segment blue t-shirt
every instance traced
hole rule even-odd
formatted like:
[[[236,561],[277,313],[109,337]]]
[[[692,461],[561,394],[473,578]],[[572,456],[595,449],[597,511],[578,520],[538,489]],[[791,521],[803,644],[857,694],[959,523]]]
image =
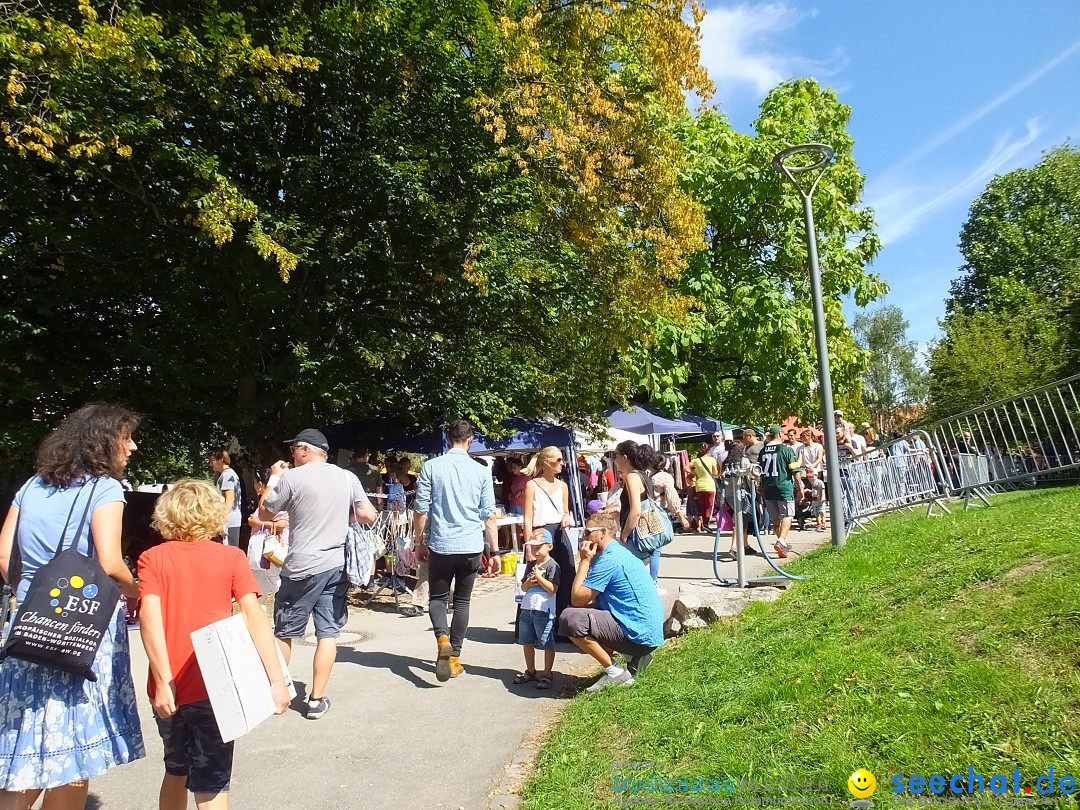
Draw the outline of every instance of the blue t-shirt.
[[[88,478],[65,489],[59,489],[49,486],[38,476],[33,476],[16,494],[13,505],[19,509],[19,530],[17,539],[22,557],[22,573],[17,592],[17,601],[21,603],[25,596],[31,580],[38,569],[53,559],[70,511],[71,515],[64,538],[64,549],[70,547],[89,499],[93,480]],[[110,477],[100,477],[97,482],[86,523],[78,540],[79,553],[88,554],[90,547],[90,526],[92,514],[98,507],[109,503],[125,501],[124,492],[119,482]]]
[[[593,560],[583,585],[600,593],[595,599],[597,607],[609,611],[623,628],[629,641],[643,646],[658,647],[663,644],[663,606],[647,566],[618,541],[612,541]]]

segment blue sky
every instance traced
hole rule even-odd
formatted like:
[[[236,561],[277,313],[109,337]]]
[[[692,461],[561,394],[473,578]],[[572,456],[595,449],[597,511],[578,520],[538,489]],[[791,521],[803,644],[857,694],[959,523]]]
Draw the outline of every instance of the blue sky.
[[[701,54],[717,89],[714,99],[738,130],[750,132],[758,105],[770,88],[787,78],[809,76],[830,87],[853,109],[849,130],[855,139],[855,156],[867,179],[864,201],[875,209],[884,247],[871,268],[889,282],[892,292],[881,302],[900,306],[911,324],[909,336],[923,346],[936,337],[950,282],[958,275],[962,259],[956,244],[970,205],[995,175],[1037,163],[1043,150],[1069,139],[1080,146],[1080,3],[1075,0],[1029,0],[1025,2],[948,0],[887,3],[822,0],[816,4],[797,2],[728,3],[708,0]]]

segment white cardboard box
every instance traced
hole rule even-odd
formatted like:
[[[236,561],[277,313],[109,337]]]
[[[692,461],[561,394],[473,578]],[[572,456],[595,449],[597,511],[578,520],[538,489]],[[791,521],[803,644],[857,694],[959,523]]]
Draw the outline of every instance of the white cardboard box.
[[[191,633],[194,650],[208,693],[223,741],[228,742],[245,734],[276,713],[269,680],[249,632],[242,614],[235,614]],[[296,698],[295,686],[275,640],[275,646],[290,696]]]

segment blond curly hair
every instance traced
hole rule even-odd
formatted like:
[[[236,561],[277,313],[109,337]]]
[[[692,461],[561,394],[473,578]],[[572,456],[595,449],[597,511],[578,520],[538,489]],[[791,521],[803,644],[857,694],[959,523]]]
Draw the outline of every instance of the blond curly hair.
[[[224,498],[218,490],[206,481],[189,478],[185,478],[177,481],[157,499],[151,524],[167,540],[195,541],[215,537],[223,533],[228,513]]]

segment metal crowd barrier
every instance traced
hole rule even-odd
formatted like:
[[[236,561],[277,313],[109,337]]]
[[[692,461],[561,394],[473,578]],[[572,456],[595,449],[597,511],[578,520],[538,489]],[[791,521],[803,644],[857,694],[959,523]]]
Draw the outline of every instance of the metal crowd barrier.
[[[927,505],[929,515],[936,506],[945,512],[949,511],[943,500],[945,492],[938,474],[928,435],[917,430],[914,435],[922,437],[924,446],[920,448],[905,440],[903,444],[894,442],[859,458],[843,461],[840,466],[841,489],[844,496],[844,514],[849,530],[862,528],[876,516],[899,509]]]
[[[987,502],[986,495],[995,488],[1053,480],[1070,480],[1069,472],[1080,470],[1080,403],[1075,389],[1080,385],[1080,374],[936,422],[930,427],[947,488],[958,497],[963,497],[967,506],[974,497]]]

